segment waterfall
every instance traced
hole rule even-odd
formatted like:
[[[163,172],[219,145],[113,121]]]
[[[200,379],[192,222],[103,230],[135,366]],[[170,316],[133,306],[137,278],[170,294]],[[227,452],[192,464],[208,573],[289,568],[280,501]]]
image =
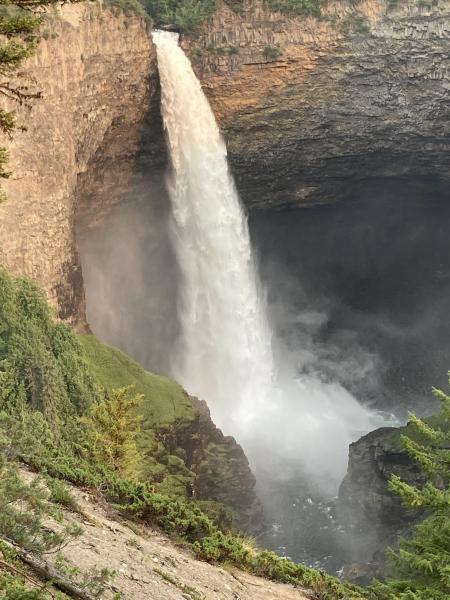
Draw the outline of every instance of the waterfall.
[[[348,444],[371,429],[384,423],[383,418],[364,407],[339,383],[324,380],[321,374],[299,367],[300,347],[295,354],[285,352],[274,359],[265,299],[253,258],[247,221],[227,165],[227,152],[212,111],[188,60],[178,43],[178,35],[167,32],[154,32],[162,91],[162,113],[172,163],[167,182],[172,208],[171,236],[182,278],[177,308],[181,326],[180,340],[173,355],[172,374],[190,393],[207,401],[216,422],[229,434],[235,435],[244,446],[256,471],[271,469],[271,478],[286,472],[288,463],[301,466],[335,492],[345,472]]]
[[[157,50],[162,92],[162,113],[168,141],[171,163],[168,185],[173,211],[172,238],[183,279],[178,309],[181,326],[181,338],[173,360],[172,373],[192,394],[208,400],[216,420],[229,433],[233,432],[232,421],[251,421],[254,408],[270,401],[274,369],[269,325],[252,254],[247,222],[227,162],[227,152],[213,113],[188,60],[178,43],[177,35],[169,32],[154,32],[153,37]]]

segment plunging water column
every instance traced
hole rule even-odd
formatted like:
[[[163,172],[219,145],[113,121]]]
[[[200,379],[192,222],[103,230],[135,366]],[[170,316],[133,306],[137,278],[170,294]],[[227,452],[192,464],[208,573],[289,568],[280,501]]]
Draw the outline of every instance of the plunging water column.
[[[171,169],[168,179],[168,187],[173,209],[172,238],[183,279],[178,309],[182,331],[179,345],[173,357],[173,374],[191,393],[209,401],[216,421],[229,433],[236,432],[233,422],[241,424],[251,420],[257,406],[259,411],[270,401],[274,373],[270,330],[252,255],[247,223],[227,163],[227,151],[211,109],[187,58],[178,44],[178,35],[168,32],[154,32],[153,37],[157,50],[162,92],[162,113],[170,151]]]
[[[258,475],[269,467],[272,477],[286,474],[288,463],[300,466],[334,492],[345,472],[348,443],[383,422],[358,403],[354,397],[338,383],[325,381],[320,373],[312,372],[301,366],[301,347],[273,358],[270,327],[265,302],[253,259],[247,222],[227,164],[227,153],[212,111],[187,58],[178,44],[178,35],[167,32],[155,32],[153,36],[157,49],[162,95],[162,115],[167,135],[171,164],[167,183],[172,206],[171,238],[182,278],[177,310],[181,329],[180,340],[173,354],[172,374],[192,394],[206,400],[211,408],[214,420],[229,434],[234,434],[243,445]]]

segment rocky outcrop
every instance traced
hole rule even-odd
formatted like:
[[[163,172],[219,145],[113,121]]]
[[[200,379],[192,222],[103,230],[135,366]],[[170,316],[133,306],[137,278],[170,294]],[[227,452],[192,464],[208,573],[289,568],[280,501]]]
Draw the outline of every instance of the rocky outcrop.
[[[95,205],[95,210],[100,213],[104,205],[124,198],[125,190],[135,181],[140,157],[145,150],[145,162],[161,163],[159,139],[160,129],[158,87],[155,54],[146,23],[141,17],[116,11],[100,3],[81,3],[64,6],[47,15],[42,39],[35,55],[26,64],[20,78],[43,93],[43,99],[34,101],[31,107],[17,107],[19,124],[26,124],[26,131],[17,132],[9,144],[11,179],[4,185],[8,198],[0,207],[0,261],[14,273],[27,275],[40,283],[58,309],[61,317],[73,322],[84,320],[83,284],[75,240],[75,225],[77,198],[81,198],[81,206]],[[142,133],[147,129],[146,142],[142,145]]]
[[[190,468],[195,472],[196,476],[194,492],[198,499],[211,499],[230,508],[234,511],[236,521],[242,530],[255,533],[260,530],[262,519],[262,508],[256,497],[255,490],[256,481],[243,450],[233,437],[224,435],[220,429],[213,424],[207,404],[195,398],[191,398],[195,408],[199,411],[198,428],[198,444],[191,456]]]
[[[389,491],[388,482],[392,474],[397,474],[406,482],[420,487],[424,482],[423,475],[418,466],[406,453],[400,441],[400,428],[387,427],[375,430],[350,445],[348,471],[340,487],[338,502],[338,518],[345,531],[345,549],[348,553],[347,576],[363,583],[370,580],[384,561],[384,552],[387,547],[394,544],[397,538],[421,518],[420,511],[409,509],[403,506],[399,498]]]
[[[196,500],[216,503],[216,506],[210,506],[217,517],[234,523],[242,530],[255,533],[260,531],[262,522],[262,509],[255,492],[256,480],[250,468],[248,460],[242,448],[233,437],[224,435],[220,429],[214,425],[206,402],[193,397],[188,397],[196,412],[193,419],[181,419],[167,425],[158,426],[155,431],[157,438],[169,456],[175,459],[173,465],[168,465],[166,470],[172,470],[175,476],[185,482],[187,496]],[[177,458],[184,462],[177,465]]]
[[[183,44],[190,54],[227,139],[230,160],[243,200],[250,206],[263,207],[324,202],[339,199],[361,183],[380,178],[418,179],[427,177],[448,180],[447,162],[450,134],[449,66],[450,46],[450,3],[446,0],[424,6],[415,0],[399,1],[396,6],[383,0],[363,0],[357,3],[330,3],[322,20],[304,17],[294,19],[268,11],[263,0],[244,0],[242,14],[237,14],[225,6],[215,16],[211,25],[195,40],[185,39]]]

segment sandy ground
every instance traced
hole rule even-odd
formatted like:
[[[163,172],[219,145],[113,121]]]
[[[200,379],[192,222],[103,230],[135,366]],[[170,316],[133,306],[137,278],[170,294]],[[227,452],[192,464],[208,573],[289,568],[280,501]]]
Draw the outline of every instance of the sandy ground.
[[[189,551],[178,547],[165,535],[149,527],[137,526],[122,519],[108,506],[94,501],[82,490],[71,488],[82,514],[64,511],[67,519],[80,523],[84,530],[83,535],[63,549],[64,556],[70,564],[88,572],[93,567],[100,569],[105,568],[116,571],[116,576],[100,596],[104,600],[112,600],[120,591],[120,600],[306,600],[310,597],[303,591],[288,585],[274,583],[235,569],[227,569],[196,560]],[[24,473],[27,479],[33,475]]]

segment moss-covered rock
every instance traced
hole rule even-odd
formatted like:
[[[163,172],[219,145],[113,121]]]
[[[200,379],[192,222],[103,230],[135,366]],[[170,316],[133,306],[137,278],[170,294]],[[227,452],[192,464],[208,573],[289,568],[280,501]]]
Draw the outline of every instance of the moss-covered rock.
[[[117,349],[102,343],[92,335],[81,335],[80,340],[93,373],[104,387],[109,390],[130,385],[134,386],[136,392],[142,394],[142,401],[137,409],[141,420],[141,429],[137,442],[141,456],[140,475],[143,480],[152,482],[157,490],[164,493],[183,496],[205,501],[214,515],[225,510],[241,527],[257,529],[260,522],[260,507],[254,491],[255,481],[242,447],[232,437],[226,436],[213,423],[206,403],[189,396],[180,385],[171,379],[147,372],[137,363]]]

